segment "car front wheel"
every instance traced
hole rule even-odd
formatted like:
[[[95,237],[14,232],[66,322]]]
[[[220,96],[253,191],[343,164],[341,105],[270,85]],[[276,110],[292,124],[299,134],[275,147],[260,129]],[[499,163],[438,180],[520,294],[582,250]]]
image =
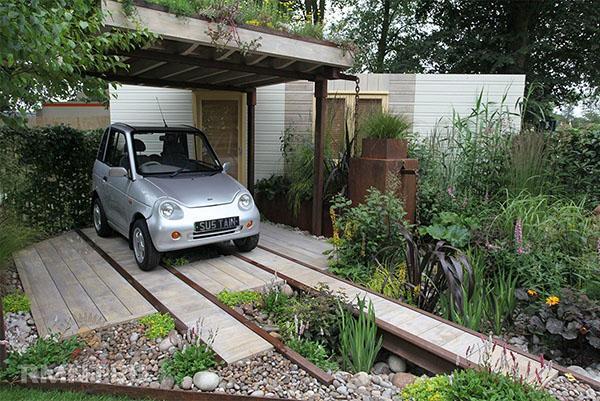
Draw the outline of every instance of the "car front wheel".
[[[256,248],[258,244],[259,240],[259,236],[257,233],[257,235],[235,240],[233,241],[237,249],[241,252],[249,252]]]
[[[95,197],[92,202],[92,215],[94,227],[97,234],[101,237],[107,237],[112,234],[112,230],[108,224],[104,210],[99,198]]]
[[[157,251],[152,242],[150,234],[146,223],[143,219],[135,220],[132,230],[132,238],[131,238],[134,254],[138,267],[142,270],[149,271],[155,268],[160,263],[161,254]]]

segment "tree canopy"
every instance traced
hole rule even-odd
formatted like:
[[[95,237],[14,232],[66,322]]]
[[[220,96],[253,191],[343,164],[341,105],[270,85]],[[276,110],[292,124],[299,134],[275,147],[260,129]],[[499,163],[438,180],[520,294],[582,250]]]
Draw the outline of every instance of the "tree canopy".
[[[99,7],[99,1],[79,0],[3,0],[0,4],[0,58],[2,62],[0,70],[0,115],[4,123],[13,125],[21,121],[25,113],[45,102],[70,99],[82,93],[91,98],[107,98],[107,82],[89,75],[126,67],[119,57],[108,55],[142,46],[151,39],[151,35],[143,29],[125,32],[103,32],[103,17]]]
[[[497,0],[489,2],[474,0],[337,0],[349,11],[338,25],[346,36],[356,39],[366,51],[357,60],[357,69],[378,72],[496,73],[511,73],[526,74],[528,85],[536,81],[542,90],[535,93],[536,99],[556,105],[598,99],[600,83],[600,59],[597,55],[600,48],[600,9],[596,0],[563,1],[559,0]],[[382,44],[381,39],[387,30],[388,37]]]

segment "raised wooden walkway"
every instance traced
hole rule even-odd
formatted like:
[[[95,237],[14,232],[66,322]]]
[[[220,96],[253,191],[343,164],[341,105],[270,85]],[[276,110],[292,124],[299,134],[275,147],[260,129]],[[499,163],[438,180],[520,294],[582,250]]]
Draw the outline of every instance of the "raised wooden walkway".
[[[165,269],[157,268],[149,272],[140,270],[135,261],[133,253],[125,239],[121,237],[102,238],[97,236],[94,229],[86,229],[82,232],[99,246],[164,305],[168,308],[173,315],[189,327],[194,327],[197,323],[202,325],[201,338],[206,341],[214,334],[213,350],[224,360],[229,363],[244,359],[273,348],[270,344],[203,296],[191,288]],[[254,269],[252,280],[245,284],[238,279],[249,273],[238,266],[242,263],[227,263],[221,257],[209,261],[199,261],[179,269],[203,284],[210,284],[211,291],[218,292],[225,288],[239,290],[253,288],[268,281],[257,277],[272,277],[250,265],[245,267]]]
[[[39,332],[43,336],[52,333],[69,335],[77,332],[79,328],[85,327],[93,329],[129,320],[155,312],[154,308],[98,254],[74,232],[66,234],[35,244],[15,254],[14,259],[25,290],[31,301],[32,314]]]

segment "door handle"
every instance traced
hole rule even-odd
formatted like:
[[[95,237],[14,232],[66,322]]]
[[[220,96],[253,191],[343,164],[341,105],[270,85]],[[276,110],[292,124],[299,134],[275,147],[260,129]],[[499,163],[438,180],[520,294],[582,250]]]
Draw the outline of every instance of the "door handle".
[[[105,177],[102,177],[102,180],[105,182],[107,182],[107,176],[103,176]]]

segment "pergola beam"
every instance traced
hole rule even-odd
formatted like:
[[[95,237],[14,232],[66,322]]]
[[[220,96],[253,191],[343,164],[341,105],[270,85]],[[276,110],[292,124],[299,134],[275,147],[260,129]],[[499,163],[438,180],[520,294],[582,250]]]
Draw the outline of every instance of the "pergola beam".
[[[255,117],[256,95],[256,89],[254,88],[247,92],[246,97],[247,95],[247,187],[250,193],[254,195],[255,165]]]
[[[198,89],[217,90],[243,92],[246,91],[246,87],[241,87],[226,85],[221,85],[198,83],[187,81],[170,80],[162,79],[137,77],[115,74],[103,74],[88,72],[88,75],[102,78],[106,80],[123,84],[138,85],[161,87],[167,87],[183,89]]]
[[[319,80],[315,82],[314,92],[315,100],[315,122],[314,145],[314,161],[313,192],[312,215],[312,233],[318,236],[322,234],[323,202],[324,170],[324,147],[326,126],[327,104],[327,98],[328,94],[327,85],[327,80]]]

